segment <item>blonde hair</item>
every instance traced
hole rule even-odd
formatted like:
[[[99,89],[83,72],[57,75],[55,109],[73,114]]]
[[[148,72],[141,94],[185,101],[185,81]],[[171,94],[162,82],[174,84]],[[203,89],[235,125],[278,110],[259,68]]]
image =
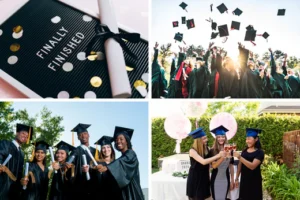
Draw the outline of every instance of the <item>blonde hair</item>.
[[[212,148],[213,156],[219,153],[221,149],[221,147],[218,142],[217,137],[218,137],[217,135],[214,141],[213,147]],[[225,134],[225,139],[224,144],[228,143],[227,142],[227,138]]]
[[[206,149],[205,145],[202,140],[201,138],[196,138],[198,139],[194,139],[194,141],[192,145],[192,147],[201,157],[205,157],[204,156],[206,152]]]

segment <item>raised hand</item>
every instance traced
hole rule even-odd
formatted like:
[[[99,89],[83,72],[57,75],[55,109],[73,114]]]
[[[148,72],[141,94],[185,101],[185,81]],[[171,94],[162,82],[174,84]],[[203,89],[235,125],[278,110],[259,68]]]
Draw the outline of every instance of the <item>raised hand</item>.
[[[155,48],[156,50],[159,45],[156,41],[154,49]]]
[[[84,165],[82,168],[82,172],[89,172],[89,165]]]
[[[187,52],[187,47],[183,47],[183,51],[186,52]]]
[[[271,52],[269,53],[272,53],[272,49],[271,48],[267,49]]]
[[[209,48],[207,49],[211,49],[214,44],[214,42],[210,42],[209,44]]]
[[[181,48],[179,44],[178,46],[180,50],[181,53],[183,49],[182,46]]]
[[[56,170],[59,170],[60,168],[60,166],[58,162],[53,162],[52,164],[52,168]]]

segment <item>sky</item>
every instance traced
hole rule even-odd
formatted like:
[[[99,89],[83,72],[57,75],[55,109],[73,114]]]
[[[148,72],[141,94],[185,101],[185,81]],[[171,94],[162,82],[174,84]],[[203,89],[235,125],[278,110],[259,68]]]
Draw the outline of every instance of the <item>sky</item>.
[[[104,135],[113,136],[115,126],[120,126],[134,129],[132,140],[133,149],[137,154],[139,162],[139,166],[141,183],[142,188],[148,188],[148,176],[149,164],[148,159],[149,155],[148,146],[148,102],[125,102],[127,103],[119,102],[42,102],[14,102],[13,107],[16,111],[22,109],[26,109],[31,117],[38,113],[45,105],[50,111],[51,109],[53,115],[63,116],[62,124],[65,130],[59,140],[62,140],[70,144],[72,143],[72,135],[71,130],[79,123],[92,124],[88,129],[90,136],[90,145],[93,144]],[[80,143],[75,132],[75,146],[78,146]],[[121,154],[117,151],[115,151],[118,158]]]
[[[183,1],[188,4],[187,9],[188,13],[179,6],[182,0],[152,0],[152,21],[150,46],[153,47],[156,41],[160,44],[172,43],[172,51],[179,52],[178,44],[183,45],[183,43],[175,42],[173,38],[176,32],[183,33],[183,38],[187,45],[202,45],[206,50],[210,41],[215,42],[215,45],[223,47],[228,51],[228,55],[234,59],[238,56],[237,43],[240,42],[247,48],[260,55],[267,51],[270,47],[274,50],[279,49],[291,56],[295,56],[300,58],[300,52],[299,48],[300,40],[300,28],[299,24],[300,14],[300,1],[296,0],[265,0],[261,1],[255,0],[186,0]],[[210,22],[205,21],[210,17],[219,25],[227,24],[229,28],[229,36],[226,43],[222,43],[223,38],[218,37],[214,40],[210,40],[210,36],[212,31]],[[257,36],[255,42],[258,45],[254,47],[252,43],[244,41],[246,27],[251,24],[257,30],[257,34],[262,34],[266,31],[270,35],[267,41],[262,37]],[[185,24],[181,24],[181,17],[186,15],[186,19],[194,19],[195,23],[195,28],[188,30]],[[231,21],[236,21],[241,22],[240,31],[236,30],[230,31]],[[222,3],[224,3],[228,9],[228,15],[226,12],[222,14],[215,8]],[[232,15],[232,11],[237,8],[241,9],[244,12],[239,16]],[[277,16],[278,9],[286,9],[285,16]],[[179,21],[179,27],[173,29],[172,21]],[[213,4],[213,12],[210,11],[210,4]],[[150,49],[153,54],[152,47]]]

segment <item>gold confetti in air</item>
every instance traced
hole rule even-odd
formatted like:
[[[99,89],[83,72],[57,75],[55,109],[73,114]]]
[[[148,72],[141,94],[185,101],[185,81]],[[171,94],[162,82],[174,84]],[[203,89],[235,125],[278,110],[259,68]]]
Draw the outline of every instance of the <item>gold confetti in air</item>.
[[[130,67],[131,66],[126,66],[126,70],[129,71],[133,71],[135,69]]]
[[[102,84],[102,79],[100,77],[96,76],[95,76],[91,78],[90,82],[93,87],[100,87]]]
[[[80,97],[75,97],[72,99],[80,99]]]
[[[19,25],[15,27],[14,26],[13,31],[15,33],[19,33],[23,30],[22,26]]]
[[[134,84],[134,87],[137,88],[139,86],[141,86],[145,88],[147,87],[145,82],[141,80],[136,80]]]
[[[15,43],[10,46],[10,50],[13,52],[17,52],[20,48],[20,44]]]
[[[91,51],[90,55],[86,58],[89,58],[87,59],[91,61],[100,60],[104,60],[105,57],[103,53],[101,52],[99,52]]]

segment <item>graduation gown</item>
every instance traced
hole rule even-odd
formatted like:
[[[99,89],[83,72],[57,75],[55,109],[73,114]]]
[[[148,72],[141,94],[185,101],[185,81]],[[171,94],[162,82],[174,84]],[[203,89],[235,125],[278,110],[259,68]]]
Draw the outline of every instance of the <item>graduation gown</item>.
[[[243,48],[239,48],[240,56],[241,77],[241,86],[240,97],[243,98],[263,98],[263,90],[264,90],[266,86],[266,82],[263,81],[266,79],[261,78],[258,70],[251,70],[247,65],[248,60],[249,50]]]
[[[300,98],[300,82],[299,78],[292,75],[290,77],[289,75],[288,81],[287,79],[289,85],[291,89],[291,94],[290,94],[291,96],[289,97],[294,98]],[[283,68],[283,73],[286,77],[287,75],[287,73],[286,64],[285,62],[282,68]]]
[[[276,66],[274,58],[272,52],[271,54],[271,74],[275,81],[277,86],[277,89],[281,91],[282,93],[282,95],[278,98],[290,98],[291,94],[291,89],[287,81],[287,80],[284,79],[285,75],[276,72]]]
[[[96,195],[101,199],[109,199],[118,200],[122,199],[122,195],[121,190],[118,185],[116,181],[108,169],[106,172],[101,173],[97,171],[96,174],[97,174],[97,178],[95,183],[96,187]],[[107,163],[103,162],[97,162],[100,164],[104,166],[107,166]]]
[[[121,190],[122,196],[122,200],[144,200],[144,198],[140,184],[139,167],[139,162],[137,158],[136,153],[132,150],[130,149],[128,150],[122,154],[122,156],[111,163],[107,166],[108,169],[116,181],[118,185]]]
[[[22,191],[22,200],[37,200],[37,199],[41,200],[45,200],[47,199],[48,189],[49,180],[48,175],[49,172],[47,167],[45,165],[44,171],[41,169],[37,163],[29,163],[29,172],[32,172],[35,179],[35,183],[34,184],[30,176],[29,177],[29,181],[27,187],[27,189]]]
[[[72,169],[65,169],[65,167],[62,167],[61,169],[56,172],[58,173],[53,173],[49,198],[49,200],[67,200],[71,198],[71,192],[72,194],[71,187],[72,181],[74,181],[74,177],[71,177],[72,173]]]
[[[155,50],[153,63],[152,64],[152,98],[160,98],[161,96],[164,97],[166,96],[166,92],[165,92],[167,88],[167,81],[165,78],[165,73],[164,69],[162,69],[158,63],[158,59],[157,61],[158,55],[158,49],[153,49]]]
[[[219,73],[216,66],[216,57],[213,55],[211,62],[211,71],[209,81],[209,97],[207,98],[210,98],[217,97],[218,89]]]
[[[172,60],[171,68],[170,77],[168,91],[167,97],[170,98],[175,98],[176,91],[175,90],[175,83],[174,78],[176,70],[175,58],[173,59]]]
[[[13,156],[10,160],[6,165],[6,166],[12,173],[17,179],[15,182],[9,178],[7,174],[3,171],[0,175],[0,195],[1,199],[8,200],[12,200],[19,199],[22,187],[20,183],[20,181],[22,177],[22,173],[24,162],[24,154],[21,149],[19,151],[17,148],[11,141],[3,140],[1,141],[0,142],[0,163],[2,164],[10,153]]]
[[[86,177],[86,173],[82,172],[82,166],[84,165],[82,157],[83,154],[87,155],[86,156],[87,164],[89,165],[92,161],[88,154],[86,150],[85,150],[80,146],[78,146],[72,153],[70,156],[75,156],[74,162],[73,162],[75,166],[75,176],[74,181],[71,187],[72,193],[72,198],[75,199],[81,198],[86,199],[90,199],[95,198],[95,194],[94,193],[95,189],[95,185],[92,184],[94,180],[96,177],[95,170],[90,169],[89,171],[91,180],[87,181]],[[92,155],[95,155],[96,148],[90,147],[89,148]]]

